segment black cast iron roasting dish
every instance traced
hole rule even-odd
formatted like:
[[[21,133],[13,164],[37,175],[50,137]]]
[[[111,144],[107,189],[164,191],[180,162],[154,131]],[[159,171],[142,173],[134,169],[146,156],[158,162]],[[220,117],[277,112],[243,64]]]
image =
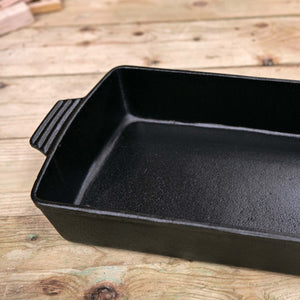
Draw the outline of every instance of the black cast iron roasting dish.
[[[218,263],[296,274],[300,274],[300,85],[297,81],[268,79],[206,73],[123,66],[111,70],[85,98],[59,101],[48,114],[31,138],[31,145],[46,155],[46,159],[32,190],[32,199],[63,237],[71,241],[147,252]]]

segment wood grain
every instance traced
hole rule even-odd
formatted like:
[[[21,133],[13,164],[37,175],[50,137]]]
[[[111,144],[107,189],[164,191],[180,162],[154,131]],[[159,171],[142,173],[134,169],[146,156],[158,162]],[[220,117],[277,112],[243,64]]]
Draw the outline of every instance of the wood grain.
[[[27,191],[23,192],[14,191],[12,192],[3,192],[3,190],[0,194],[0,202],[1,208],[0,213],[0,217],[15,216],[32,216],[36,215],[38,216],[42,215],[41,211],[35,207],[33,203],[30,199],[30,187],[27,187]]]
[[[214,0],[205,1],[187,0],[110,0],[104,1],[82,0],[65,0],[63,11],[38,16],[36,22],[29,27],[1,37],[0,48],[0,268],[0,299],[181,299],[300,300],[300,277],[278,274],[219,265],[122,250],[76,244],[64,240],[31,201],[30,196],[31,187],[45,158],[42,154],[30,147],[28,139],[46,114],[57,100],[84,96],[110,68],[120,64],[127,64],[197,70],[246,75],[300,80],[300,2],[296,0],[264,0],[260,1]]]
[[[101,286],[107,281],[131,299],[171,299],[176,296],[180,299],[246,299],[251,296],[257,299],[296,299],[300,292],[300,281],[299,277],[244,269],[197,262],[189,262],[184,260],[121,250],[98,247],[93,247],[70,243],[62,239],[42,216],[33,216],[29,217],[10,217],[5,219],[1,218],[4,226],[0,228],[0,252],[2,259],[0,263],[0,282],[6,284],[6,296],[9,300],[21,294],[24,299],[44,296],[43,289],[44,285],[49,285],[49,290],[59,289],[60,296],[69,297],[76,297],[95,285]],[[49,261],[48,257],[56,257]],[[69,286],[74,284],[74,289]]]
[[[29,192],[33,184],[44,159],[43,155],[37,151],[31,151],[33,150],[29,145],[29,139],[4,139],[0,141],[0,198],[1,203],[7,202],[6,205],[10,204],[8,203],[4,193],[23,192]],[[12,209],[12,205],[8,207]]]
[[[2,58],[0,62],[0,76],[25,76],[55,74],[76,74],[105,72],[116,66],[125,64],[184,69],[248,66],[258,65],[269,66],[280,64],[296,64],[300,63],[299,53],[300,49],[300,17],[289,17],[287,18],[270,18],[263,22],[259,19],[244,19],[240,20],[187,22],[96,26],[49,27],[43,28],[30,28],[12,36],[3,37],[0,54]],[[21,33],[23,38],[18,37]]]
[[[60,0],[40,0],[36,1],[33,1],[29,2],[29,6],[32,13],[36,14],[43,13],[47,13],[61,10],[62,7],[61,2]]]
[[[299,278],[291,276],[263,272],[204,263],[191,262],[175,259],[170,262],[159,261],[149,264],[141,264],[137,261],[132,265],[125,264],[110,266],[104,265],[85,268],[57,268],[46,270],[35,270],[19,272],[15,272],[13,276],[8,273],[0,273],[0,282],[6,281],[5,291],[7,299],[11,299],[17,296],[22,296],[22,299],[36,299],[47,296],[58,296],[64,299],[81,299],[88,294],[101,293],[105,287],[112,293],[115,292],[119,296],[111,299],[244,299],[296,299],[300,291]],[[126,260],[128,253],[122,253],[117,256]],[[82,252],[81,257],[84,255],[93,258],[89,253]],[[9,253],[6,257],[12,257],[18,255]],[[90,260],[89,266],[93,266],[93,260]],[[98,299],[91,296],[85,299]],[[32,254],[27,250],[27,256]]]
[[[282,16],[299,14],[300,10],[300,2],[297,0],[260,0],[258,5],[257,1],[249,0],[245,0],[241,1],[237,0],[175,0],[113,0],[105,1],[83,0],[73,0],[69,1],[64,1],[64,9],[52,15],[46,15],[39,18],[33,25],[37,27],[44,26],[58,26],[79,24],[84,25],[125,23],[148,22],[173,22],[199,20],[241,18],[275,16]]]
[[[7,273],[23,272],[27,270],[34,271],[44,270],[45,271],[62,268],[70,268],[83,269],[88,266],[92,267],[100,265],[133,265],[139,263],[152,263],[163,262],[168,263],[175,259],[164,256],[146,254],[123,250],[89,246],[69,242],[63,239],[56,231],[46,218],[40,214],[40,215],[10,217],[0,217],[0,219],[3,225],[0,229],[0,252],[2,257],[7,259],[0,260],[0,272],[6,271]],[[25,200],[33,206],[32,202],[29,197]],[[50,255],[56,259],[47,260]],[[31,255],[23,255],[23,252],[29,254]],[[88,264],[86,260],[88,257]]]

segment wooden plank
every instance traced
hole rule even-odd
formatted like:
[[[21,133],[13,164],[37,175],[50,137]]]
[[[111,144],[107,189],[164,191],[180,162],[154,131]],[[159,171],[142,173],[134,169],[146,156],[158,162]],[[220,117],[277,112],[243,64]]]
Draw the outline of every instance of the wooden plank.
[[[61,1],[59,0],[37,0],[39,1],[33,0],[35,1],[29,1],[29,5],[28,3],[30,9],[33,14],[47,13],[61,10],[62,8]]]
[[[300,293],[300,277],[251,270],[198,262],[189,262],[177,259],[168,262],[164,261],[157,261],[150,264],[140,263],[139,259],[133,264],[125,264],[131,252],[126,251],[118,252],[116,265],[105,265],[106,256],[101,257],[96,262],[91,252],[84,252],[79,244],[77,250],[70,242],[69,249],[69,262],[74,252],[76,262],[76,251],[81,251],[80,258],[85,261],[81,268],[69,267],[67,263],[60,260],[60,254],[53,249],[50,260],[45,257],[41,261],[36,259],[33,253],[37,240],[32,241],[32,246],[28,249],[13,250],[4,256],[9,258],[19,258],[19,266],[23,266],[25,258],[31,258],[34,269],[13,272],[5,271],[0,273],[1,290],[7,299],[40,299],[46,296],[59,296],[64,299],[80,299],[85,296],[89,299],[97,299],[86,294],[102,293],[105,286],[119,295],[118,299],[225,299],[299,299]],[[50,263],[42,269],[35,268],[46,259]],[[56,258],[58,259],[57,265],[52,265]],[[86,261],[89,257],[89,263],[87,268]],[[102,248],[95,247],[101,252]]]
[[[4,105],[13,104],[13,111],[8,110],[4,111],[1,106],[0,113],[0,117],[4,116],[13,115],[15,111],[19,111],[21,109],[17,105],[28,105],[29,110],[29,105],[36,106],[42,105],[46,102],[49,106],[62,99],[82,97],[88,93],[97,83],[105,73],[98,73],[94,74],[83,74],[67,76],[23,77],[0,78],[0,105]],[[281,72],[294,74],[293,67],[288,67],[286,72],[281,68]],[[42,113],[45,112],[37,107],[34,111]]]
[[[209,22],[205,21],[195,22],[142,24],[95,26],[84,26],[25,29],[22,32],[3,37],[1,47],[0,76],[14,76],[60,74],[95,73],[104,72],[118,65],[127,64],[184,69],[248,66],[257,65],[296,64],[300,62],[299,52],[300,46],[300,17],[289,17],[287,18],[268,18],[263,22],[259,19],[253,19],[218,21]]]
[[[17,117],[10,117],[4,118],[4,117],[0,119],[0,136],[3,138],[27,138],[25,142],[25,143],[29,143],[29,138],[33,133],[42,120],[45,115],[44,113],[43,116],[39,115],[20,115]],[[49,110],[45,108],[45,113],[50,110],[51,106],[49,106]],[[0,185],[1,187],[1,182]]]
[[[29,196],[29,191],[33,185],[35,179],[41,167],[44,157],[42,154],[30,147],[28,139],[12,139],[8,140],[0,140],[0,187],[1,203],[7,201],[6,197],[3,193],[23,192],[27,192]]]
[[[58,100],[70,98],[75,98],[83,96],[88,93],[104,74],[94,74],[96,75],[76,76],[68,76],[68,78],[60,77],[20,78],[11,79],[7,78],[0,79],[0,138],[9,138],[24,137],[29,138],[40,123],[46,114]],[[25,89],[26,93],[24,94]]]
[[[284,295],[296,300],[300,290],[300,277],[290,276],[279,274],[251,271],[246,269],[223,266],[198,262],[189,262],[178,259],[133,252],[129,251],[87,246],[68,242],[62,239],[43,216],[33,216],[35,217],[1,218],[0,239],[0,252],[2,259],[0,263],[0,282],[5,282],[12,294],[18,286],[34,284],[38,281],[53,276],[52,271],[68,275],[84,275],[88,278],[92,278],[91,273],[100,271],[102,269],[119,271],[124,269],[126,278],[132,278],[124,283],[130,296],[137,296],[142,297],[142,293],[148,290],[154,291],[156,285],[159,292],[170,290],[170,297],[176,295],[203,296],[200,288],[209,287],[211,294],[213,287],[220,293],[228,292],[235,296],[239,295],[248,296],[255,292],[260,292],[256,296],[266,293],[277,297]],[[38,296],[41,291],[35,289],[31,292],[27,288],[21,290],[21,298]],[[93,284],[103,281],[116,281],[108,277],[103,277]],[[82,283],[82,288],[87,289],[88,283],[81,280],[77,283]],[[199,289],[189,294],[197,285]],[[3,280],[4,273],[7,278]],[[142,284],[138,283],[140,278]],[[111,266],[109,269],[104,266]],[[47,258],[51,256],[51,261]],[[89,261],[87,266],[87,256]]]
[[[261,0],[258,5],[256,1],[250,0],[214,0],[210,1],[206,0],[202,1],[194,0],[164,0],[121,0],[100,1],[88,0],[66,0],[64,3],[64,9],[60,12],[39,18],[33,25],[38,27],[43,26],[81,25],[87,25],[121,23],[152,22],[173,21],[186,21],[206,19],[216,19],[239,18],[269,16],[282,16],[299,14],[300,10],[300,2],[297,0]]]
[[[252,67],[230,68],[215,68],[207,69],[207,71],[212,72],[228,74],[234,74],[246,76],[254,76],[268,78],[286,79],[295,80],[300,80],[300,64],[296,65],[282,66],[272,66]]]
[[[3,259],[0,260],[0,272],[16,273],[23,272],[27,270],[36,271],[40,270],[42,271],[58,269],[62,266],[65,268],[71,268],[82,269],[88,266],[93,267],[100,265],[129,265],[143,263],[155,263],[159,262],[166,263],[173,262],[175,259],[164,256],[153,255],[122,250],[91,246],[84,245],[76,243],[72,243],[63,239],[49,222],[43,215],[33,215],[29,216],[7,217],[0,217],[1,226],[0,229],[0,254]],[[27,201],[33,205],[31,200],[28,197]],[[46,257],[51,257],[55,258],[50,261]],[[87,265],[87,256],[89,260]]]
[[[16,191],[10,192],[0,193],[0,205],[1,203],[0,217],[13,216],[27,216],[40,215],[42,214],[40,210],[36,208],[32,201],[30,199],[30,186],[28,186],[28,191],[24,192],[20,192]],[[36,175],[38,174],[34,174],[32,175]]]
[[[21,3],[16,3],[12,5],[0,10],[0,35],[2,35],[11,31],[18,29],[27,25],[33,22],[33,16],[29,8],[24,2],[19,2]]]
[[[7,138],[29,138],[40,123],[46,114],[58,100],[62,99],[82,97],[88,93],[102,77],[104,73],[95,74],[66,76],[58,76],[25,78],[4,78],[0,79],[0,86],[3,86],[0,90],[0,139]],[[255,67],[235,68],[226,68],[198,69],[198,70],[232,74],[279,78],[300,80],[300,65],[292,66]],[[26,94],[23,93],[26,89]]]
[[[124,275],[128,268],[124,266],[113,267],[109,266],[100,266],[96,268],[87,268],[82,271],[74,269],[59,269],[50,271],[26,272],[9,276],[0,273],[0,295],[1,299],[83,299],[125,299],[122,285]]]

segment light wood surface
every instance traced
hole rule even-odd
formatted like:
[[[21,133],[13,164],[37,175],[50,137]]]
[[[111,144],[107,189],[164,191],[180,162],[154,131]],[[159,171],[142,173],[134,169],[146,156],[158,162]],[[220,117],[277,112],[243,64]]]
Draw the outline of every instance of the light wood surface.
[[[15,34],[4,37],[1,46],[0,76],[33,76],[55,74],[76,74],[105,72],[117,65],[127,64],[186,69],[221,67],[284,65],[300,63],[300,36],[299,32],[300,24],[300,17],[271,17],[262,21],[258,18],[244,19],[162,23],[101,25],[85,26],[75,25],[65,27],[64,26],[29,28]],[[19,43],[20,39],[24,39],[24,43]]]
[[[64,241],[30,199],[30,190],[44,159],[43,155],[30,147],[28,139],[45,115],[58,99],[83,97],[111,67],[121,64],[130,64],[195,70],[300,80],[300,0],[227,1],[217,0],[206,1],[160,0],[113,0],[103,1],[81,0],[65,0],[63,11],[37,16],[37,21],[28,27],[6,35],[0,38],[0,257],[0,299],[216,299],[271,300],[300,299],[300,277],[199,262],[191,262],[180,259],[106,248],[81,245]]]
[[[61,0],[34,0],[29,2],[29,5],[31,12],[35,14],[46,13],[60,10],[62,7]]]

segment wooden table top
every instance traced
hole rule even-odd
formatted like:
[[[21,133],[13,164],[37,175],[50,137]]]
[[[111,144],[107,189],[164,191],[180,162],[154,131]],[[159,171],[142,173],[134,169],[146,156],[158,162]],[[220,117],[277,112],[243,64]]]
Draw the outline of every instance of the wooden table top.
[[[81,0],[66,0],[62,11],[38,16],[31,26],[0,37],[0,235],[0,299],[230,299],[269,299],[300,299],[300,277],[199,262],[192,262],[180,259],[71,243],[63,239],[30,200],[30,190],[44,159],[43,155],[29,146],[29,138],[42,119],[58,99],[83,97],[110,68],[125,64],[229,73],[300,80],[300,0],[263,0],[259,1],[217,0],[208,1],[186,0],[109,0],[105,1]]]

